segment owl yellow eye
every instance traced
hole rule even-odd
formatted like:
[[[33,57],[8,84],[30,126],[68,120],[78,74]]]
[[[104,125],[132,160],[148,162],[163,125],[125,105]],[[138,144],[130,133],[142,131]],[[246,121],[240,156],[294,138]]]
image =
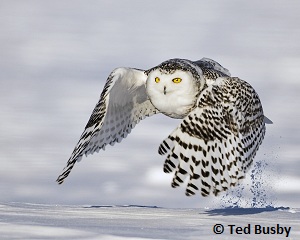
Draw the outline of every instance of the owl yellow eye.
[[[179,83],[183,80],[180,78],[174,78],[172,81],[175,83]]]
[[[160,78],[158,77],[156,77],[155,80],[156,83],[159,83],[160,82]]]

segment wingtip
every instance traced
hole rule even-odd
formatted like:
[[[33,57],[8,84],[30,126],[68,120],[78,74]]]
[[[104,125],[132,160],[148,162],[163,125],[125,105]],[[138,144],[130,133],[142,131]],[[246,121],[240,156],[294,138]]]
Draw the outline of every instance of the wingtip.
[[[265,116],[264,117],[264,123],[267,124],[273,124],[273,121],[268,118]]]
[[[56,179],[56,183],[59,185],[61,185],[64,181],[65,180],[60,177],[62,176],[60,176]]]

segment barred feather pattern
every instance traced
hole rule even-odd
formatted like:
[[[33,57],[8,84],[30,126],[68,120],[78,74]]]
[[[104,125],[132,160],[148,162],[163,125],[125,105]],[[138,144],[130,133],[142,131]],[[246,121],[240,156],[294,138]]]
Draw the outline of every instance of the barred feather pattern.
[[[63,183],[65,179],[70,173],[76,162],[81,160],[82,156],[85,155],[91,154],[102,149],[104,150],[106,145],[113,145],[117,142],[121,142],[131,131],[135,126],[141,120],[158,112],[148,99],[146,94],[145,83],[147,77],[142,70],[126,68],[118,68],[112,72],[108,78],[100,97],[100,99],[96,105],[88,122],[66,165],[61,174],[56,180],[59,184]]]
[[[211,194],[217,195],[221,192],[237,184],[240,180],[244,178],[252,163],[255,155],[265,135],[265,128],[263,110],[259,97],[253,88],[246,82],[238,78],[224,77],[214,79],[213,84],[209,84],[200,94],[197,102],[197,106],[185,117],[179,127],[174,130],[161,144],[158,151],[160,155],[167,155],[164,166],[164,172],[169,173],[174,172],[174,176],[172,182],[172,187],[178,187],[187,179],[186,195],[193,195],[200,191],[202,196],[207,196]]]

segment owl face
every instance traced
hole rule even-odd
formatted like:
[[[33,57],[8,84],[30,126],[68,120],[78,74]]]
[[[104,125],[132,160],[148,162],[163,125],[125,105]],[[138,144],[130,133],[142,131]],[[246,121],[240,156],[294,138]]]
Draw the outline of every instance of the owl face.
[[[146,90],[150,100],[155,107],[160,111],[169,116],[175,118],[181,118],[185,117],[194,105],[196,100],[196,96],[199,90],[197,85],[191,73],[180,70],[175,70],[170,73],[163,71],[158,70],[160,69],[155,69],[149,73],[148,78],[146,82]]]

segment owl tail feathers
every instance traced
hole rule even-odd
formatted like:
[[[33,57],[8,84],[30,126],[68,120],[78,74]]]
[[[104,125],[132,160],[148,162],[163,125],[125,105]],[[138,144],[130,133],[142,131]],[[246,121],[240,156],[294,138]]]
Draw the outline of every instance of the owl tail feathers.
[[[265,116],[264,117],[264,123],[267,124],[273,124],[273,121],[268,118]]]

